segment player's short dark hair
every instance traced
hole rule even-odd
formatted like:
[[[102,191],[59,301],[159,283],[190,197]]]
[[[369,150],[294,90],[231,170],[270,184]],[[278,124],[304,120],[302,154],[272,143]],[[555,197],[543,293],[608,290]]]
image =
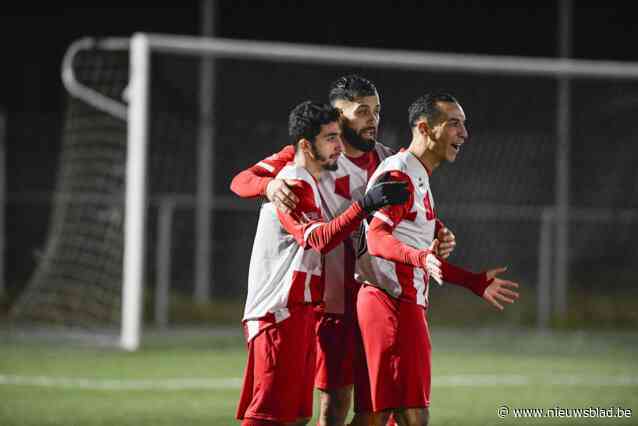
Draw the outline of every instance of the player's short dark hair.
[[[296,147],[299,139],[306,139],[314,144],[316,136],[321,132],[321,126],[330,123],[339,121],[340,114],[339,110],[327,104],[313,102],[311,101],[304,101],[293,108],[289,115],[288,127],[291,143]]]
[[[420,118],[425,118],[430,125],[437,123],[441,116],[441,112],[437,104],[441,102],[459,103],[451,94],[444,92],[434,92],[432,93],[428,93],[420,97],[411,104],[408,109],[408,116],[410,128],[415,127]]]
[[[333,106],[335,101],[340,100],[346,100],[351,101],[358,97],[369,96],[373,96],[378,93],[376,88],[372,82],[356,74],[343,76],[331,83],[329,90],[329,101]]]

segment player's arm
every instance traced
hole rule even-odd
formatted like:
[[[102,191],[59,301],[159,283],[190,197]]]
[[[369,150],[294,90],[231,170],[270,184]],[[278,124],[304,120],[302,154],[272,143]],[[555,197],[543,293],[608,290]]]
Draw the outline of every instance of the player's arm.
[[[308,247],[322,253],[328,252],[346,238],[360,223],[367,213],[363,209],[358,201],[354,203],[340,215],[328,222],[322,221],[320,208],[315,205],[313,191],[309,184],[303,181],[295,181],[291,186],[291,190],[299,200],[295,209],[288,213],[277,210],[279,220],[285,230],[293,236],[301,247]]]
[[[362,220],[375,210],[384,206],[391,204],[403,203],[408,196],[407,186],[402,184],[393,184],[385,183],[376,185],[366,194],[362,200],[355,202],[342,213],[331,221],[313,220],[314,217],[320,217],[320,210],[314,203],[314,195],[309,185],[301,180],[291,188],[299,198],[300,202],[297,208],[289,214],[277,211],[279,219],[286,230],[293,235],[302,248],[307,246],[321,253],[327,253],[348,237],[352,232],[358,228]]]
[[[410,195],[404,204],[385,207],[374,214],[367,233],[367,240],[368,250],[371,255],[383,258],[388,260],[413,266],[425,268],[428,255],[432,253],[432,249],[416,249],[398,240],[392,233],[395,228],[411,210],[414,201],[413,196],[414,191],[409,179],[405,174],[397,171],[393,171],[386,175],[385,180],[392,182],[405,182],[408,186]]]
[[[518,283],[496,277],[501,273],[505,272],[508,268],[495,268],[485,272],[477,273],[472,272],[451,264],[444,260],[438,259],[440,262],[441,280],[466,288],[499,310],[505,309],[501,303],[506,303],[511,304],[519,297],[519,293],[514,290],[519,287]]]
[[[435,239],[428,249],[419,250],[409,246],[396,239],[392,234],[393,228],[400,222],[403,212],[409,212],[409,206],[405,206],[402,212],[398,206],[392,206],[375,213],[368,232],[368,249],[371,255],[378,256],[392,261],[399,262],[423,269],[440,284],[444,281],[466,288],[499,310],[504,310],[502,303],[512,303],[520,296],[514,289],[518,288],[518,284],[514,282],[497,278],[497,275],[505,271],[505,268],[498,268],[480,273],[475,273],[456,266],[435,255],[438,251],[439,241]]]
[[[294,160],[294,146],[288,145],[279,152],[271,156],[260,161],[251,167],[237,174],[233,179],[230,187],[233,192],[243,198],[252,198],[261,196],[265,196],[269,201],[273,202],[278,209],[287,213],[294,208],[298,200],[289,187],[290,182],[287,182],[281,179],[276,179],[277,175],[285,165]]]

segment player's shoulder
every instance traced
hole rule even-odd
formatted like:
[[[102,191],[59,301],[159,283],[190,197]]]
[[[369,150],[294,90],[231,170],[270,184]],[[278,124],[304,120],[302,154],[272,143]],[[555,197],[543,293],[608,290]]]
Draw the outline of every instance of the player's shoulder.
[[[286,157],[290,157],[290,156],[294,157],[295,153],[295,150],[294,145],[286,145],[280,152],[279,154],[281,155],[285,155]]]
[[[319,197],[319,193],[316,180],[314,178],[306,168],[293,164],[286,165],[278,174],[276,178],[292,181],[291,184],[293,190],[298,196],[300,195],[314,199]]]
[[[408,151],[402,151],[388,157],[384,160],[382,162],[379,167],[380,168],[386,171],[391,171],[393,170],[405,172],[409,169],[409,160],[408,156],[410,155]]]
[[[387,158],[381,162],[368,184],[369,187],[376,182],[384,180],[406,181],[410,182],[407,159],[406,160],[404,152],[399,152]]]
[[[308,170],[304,167],[293,164],[288,164],[282,168],[280,172],[277,174],[277,178],[282,179],[286,179],[302,181],[306,182],[312,186],[316,185],[314,179]]]
[[[290,161],[294,158],[295,154],[294,145],[286,145],[278,152],[266,158],[265,161],[271,161],[269,162],[278,161]]]

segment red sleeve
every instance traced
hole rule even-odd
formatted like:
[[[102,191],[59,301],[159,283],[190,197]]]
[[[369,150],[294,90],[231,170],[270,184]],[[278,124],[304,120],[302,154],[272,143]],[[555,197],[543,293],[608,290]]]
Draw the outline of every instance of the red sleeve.
[[[467,288],[481,298],[485,290],[491,283],[493,279],[488,280],[485,272],[481,273],[475,273],[463,269],[437,257],[441,262],[442,279],[447,282]]]
[[[329,222],[323,224],[313,229],[307,239],[307,243],[314,249],[322,253],[327,253],[343,241],[360,226],[361,222],[365,217],[367,213],[362,209],[359,202],[355,202],[341,214]]]
[[[300,200],[294,211],[289,214],[284,214],[277,210],[279,219],[286,231],[293,235],[300,246],[309,247],[321,253],[327,253],[349,236],[360,224],[366,213],[361,207],[359,202],[354,203],[340,215],[328,222],[323,221],[320,208],[315,205],[313,191],[309,184],[303,181],[298,181],[291,189]]]
[[[406,181],[408,184],[410,195],[405,203],[401,205],[394,205],[385,207],[374,213],[373,217],[368,230],[367,238],[368,250],[371,255],[380,257],[389,260],[417,267],[422,267],[425,263],[425,258],[431,251],[427,249],[423,250],[413,248],[394,237],[392,233],[395,228],[411,210],[413,203],[413,198],[414,189],[408,176],[403,173],[397,171],[389,172],[388,181]]]
[[[265,196],[268,183],[273,179],[285,165],[294,160],[294,146],[288,145],[279,152],[257,163],[251,167],[239,173],[233,178],[230,188],[234,193],[243,198],[249,198],[261,196]]]
[[[285,214],[276,209],[277,214],[280,222],[286,231],[294,237],[300,246],[306,247],[306,241],[304,236],[309,229],[316,224],[322,223],[321,211],[319,207],[315,205],[314,196],[313,191],[309,184],[302,180],[297,180],[291,187],[292,192],[299,198],[299,202],[294,210],[287,214]]]

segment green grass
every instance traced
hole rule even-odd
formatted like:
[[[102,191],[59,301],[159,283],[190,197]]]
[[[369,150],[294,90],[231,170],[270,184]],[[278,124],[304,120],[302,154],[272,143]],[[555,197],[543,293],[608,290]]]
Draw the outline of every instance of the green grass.
[[[518,329],[442,329],[433,325],[432,330],[433,350],[433,381],[431,415],[431,425],[566,424],[638,424],[638,332],[567,332],[544,334]],[[138,383],[142,380],[191,379],[209,381],[216,379],[239,379],[243,373],[245,350],[240,336],[221,332],[196,333],[185,331],[168,334],[150,334],[141,350],[133,354],[105,348],[64,344],[54,344],[4,333],[0,335],[0,376],[6,378],[43,376],[49,378],[90,379],[95,383]],[[145,389],[138,390],[84,389],[73,386],[54,386],[7,384],[6,380],[0,386],[0,425],[237,425],[233,418],[239,391],[236,381],[217,389],[204,387],[185,390]],[[619,406],[634,411],[632,419],[498,419],[496,409],[503,404],[516,408],[578,408]],[[500,378],[501,384],[492,383]]]

